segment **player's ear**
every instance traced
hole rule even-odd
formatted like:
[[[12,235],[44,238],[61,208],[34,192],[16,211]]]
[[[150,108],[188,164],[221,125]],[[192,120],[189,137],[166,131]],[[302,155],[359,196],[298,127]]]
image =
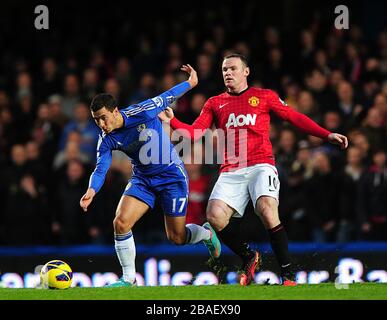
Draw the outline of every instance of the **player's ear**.
[[[248,67],[246,67],[244,71],[246,78],[250,73],[250,68]]]

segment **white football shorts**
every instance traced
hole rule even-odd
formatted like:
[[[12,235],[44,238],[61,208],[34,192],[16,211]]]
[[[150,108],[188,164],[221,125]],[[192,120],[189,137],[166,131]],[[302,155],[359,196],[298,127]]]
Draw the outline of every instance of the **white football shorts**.
[[[221,200],[237,211],[233,216],[236,217],[242,217],[249,200],[251,199],[255,209],[257,199],[262,196],[268,196],[274,198],[279,204],[279,195],[280,183],[277,170],[273,165],[267,164],[258,164],[230,172],[225,172],[221,173],[215,185],[209,198],[209,200],[216,199]]]

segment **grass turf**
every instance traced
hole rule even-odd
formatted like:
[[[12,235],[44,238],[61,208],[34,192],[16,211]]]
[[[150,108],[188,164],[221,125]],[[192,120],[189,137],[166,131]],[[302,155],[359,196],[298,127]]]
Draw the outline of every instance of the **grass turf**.
[[[381,283],[358,283],[348,285],[348,289],[337,289],[334,283],[327,283],[313,285],[307,284],[294,287],[285,287],[277,285],[251,285],[247,287],[235,285],[191,286],[168,286],[146,287],[118,288],[72,288],[65,290],[31,289],[22,289],[0,288],[0,300],[178,300],[182,299],[187,300],[358,300],[387,300],[387,284]]]

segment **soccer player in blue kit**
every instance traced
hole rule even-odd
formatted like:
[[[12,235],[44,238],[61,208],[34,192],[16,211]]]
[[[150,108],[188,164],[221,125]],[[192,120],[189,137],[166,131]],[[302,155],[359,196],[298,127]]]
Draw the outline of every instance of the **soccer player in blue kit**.
[[[181,70],[189,74],[189,79],[175,86],[169,90],[151,99],[129,106],[122,110],[118,109],[115,99],[110,94],[100,94],[94,97],[90,106],[92,116],[98,126],[102,129],[97,148],[97,161],[95,169],[90,177],[88,189],[79,202],[85,212],[103,184],[112,159],[112,150],[119,150],[125,153],[131,160],[133,167],[133,175],[125,189],[118,205],[113,223],[114,231],[115,249],[122,268],[122,277],[116,282],[108,286],[113,287],[132,286],[136,284],[136,274],[135,263],[136,249],[132,229],[135,224],[149,209],[154,207],[156,196],[159,196],[164,213],[166,234],[169,240],[177,245],[194,244],[202,241],[210,250],[211,255],[218,258],[221,248],[220,243],[215,233],[207,222],[202,226],[194,224],[187,224],[185,219],[188,197],[188,177],[183,164],[157,116],[177,99],[198,84],[197,72],[190,65],[183,65]]]

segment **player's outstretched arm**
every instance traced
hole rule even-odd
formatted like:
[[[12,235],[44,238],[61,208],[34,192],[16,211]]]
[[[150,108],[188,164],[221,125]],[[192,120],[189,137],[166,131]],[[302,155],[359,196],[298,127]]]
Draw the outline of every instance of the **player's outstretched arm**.
[[[80,200],[80,205],[85,212],[86,212],[88,207],[91,203],[92,202],[94,197],[96,193],[94,189],[92,188],[88,188],[86,192],[82,197]]]

